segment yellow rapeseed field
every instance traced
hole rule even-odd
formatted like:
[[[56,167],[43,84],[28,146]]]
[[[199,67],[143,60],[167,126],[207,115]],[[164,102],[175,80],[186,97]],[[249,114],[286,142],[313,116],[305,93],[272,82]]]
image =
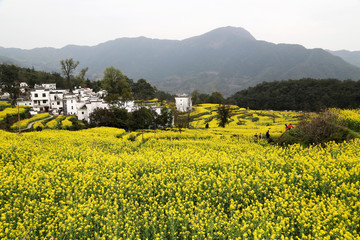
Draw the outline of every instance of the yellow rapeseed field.
[[[326,147],[314,146],[305,149],[299,145],[293,145],[286,148],[276,147],[249,137],[239,137],[242,124],[233,127],[210,129],[187,129],[180,132],[175,130],[126,133],[124,130],[112,128],[96,128],[73,132],[62,130],[46,130],[19,135],[0,130],[0,239],[221,239],[360,239],[360,139],[342,143],[328,143]],[[252,118],[258,117],[260,123],[264,122],[264,130],[272,126],[273,119],[263,115],[265,111],[252,112]],[[270,113],[280,117],[274,120],[282,127],[281,119],[288,121],[292,113]],[[245,117],[241,121],[254,123]],[[258,128],[251,133],[263,130]]]
[[[5,119],[7,115],[16,115],[19,113],[17,112],[22,113],[23,113],[27,111],[28,110],[28,106],[21,106],[21,104],[18,108],[18,106],[12,107],[8,107],[1,111],[0,112],[0,121],[4,120]],[[3,104],[6,106],[8,105]]]
[[[204,129],[207,122],[209,125],[208,131],[221,134],[225,131],[230,131],[233,135],[237,135],[241,137],[253,137],[255,134],[264,136],[268,129],[272,136],[280,136],[285,130],[285,124],[290,124],[294,125],[306,114],[295,112],[272,111],[256,110],[249,110],[235,106],[231,106],[232,114],[229,125],[227,125],[225,129],[218,126],[217,112],[218,104],[201,104],[194,106],[194,110],[191,114],[193,121],[190,123],[191,127],[198,129]]]

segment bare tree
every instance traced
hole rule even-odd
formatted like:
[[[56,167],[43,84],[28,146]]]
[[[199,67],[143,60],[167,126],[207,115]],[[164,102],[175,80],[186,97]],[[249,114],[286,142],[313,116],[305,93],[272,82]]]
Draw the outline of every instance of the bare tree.
[[[69,59],[62,60],[60,61],[61,65],[61,69],[66,79],[67,83],[67,87],[71,89],[73,88],[72,83],[71,85],[71,80],[73,77],[73,75],[72,75],[74,71],[79,64],[79,61],[73,62],[75,61],[71,58]]]

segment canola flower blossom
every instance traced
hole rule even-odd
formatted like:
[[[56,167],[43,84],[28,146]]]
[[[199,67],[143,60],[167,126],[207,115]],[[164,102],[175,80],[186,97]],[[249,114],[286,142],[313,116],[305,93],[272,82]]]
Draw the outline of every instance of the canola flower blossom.
[[[331,108],[333,109],[329,109],[329,111],[337,116],[340,121],[345,121],[346,125],[353,130],[358,131],[360,131],[360,109],[343,109]]]
[[[30,118],[25,119],[20,121],[20,128],[22,129],[26,128],[29,124],[35,121],[36,121],[49,117],[49,113],[39,113],[41,114],[37,114]],[[11,127],[11,129],[17,129],[18,127],[18,122],[14,123]]]
[[[15,108],[11,107],[6,107],[4,110],[0,111],[0,121],[3,121],[6,117],[8,115],[17,115],[18,113],[18,106],[14,107]],[[19,106],[19,113],[23,113],[27,111],[28,109],[28,107],[26,106]]]
[[[230,123],[224,128],[218,126],[217,112],[218,104],[200,104],[193,107],[194,111],[190,114],[194,121],[189,122],[191,127],[197,129],[203,129],[208,122],[209,127],[208,131],[219,134],[225,131],[231,131],[233,135],[237,135],[243,137],[251,137],[255,135],[264,135],[269,129],[273,137],[274,136],[280,136],[285,130],[285,124],[292,123],[294,126],[304,114],[297,112],[270,111],[258,110],[249,110],[232,105],[231,104],[232,115],[230,119]]]
[[[360,239],[360,139],[342,143],[329,142],[325,148],[314,146],[307,148],[296,145],[282,148],[243,138],[236,138],[228,128],[211,131],[204,129],[193,129],[178,131],[149,131],[128,133],[121,129],[101,127],[74,132],[59,130],[46,130],[21,135],[0,131],[0,230],[0,239],[48,239],[52,237],[58,239]]]
[[[68,117],[60,123],[63,125],[61,127],[64,129],[68,128],[72,126],[72,122],[69,120],[73,117],[70,116]]]

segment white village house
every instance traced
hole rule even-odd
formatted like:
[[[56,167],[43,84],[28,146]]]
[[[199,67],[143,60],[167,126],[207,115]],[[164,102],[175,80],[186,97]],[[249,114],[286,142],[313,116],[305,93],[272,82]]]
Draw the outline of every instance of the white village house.
[[[17,98],[17,104],[21,105],[30,106],[35,113],[44,111],[54,113],[52,114],[75,115],[81,120],[90,121],[89,116],[96,108],[109,108],[109,104],[101,98],[106,95],[106,91],[102,90],[95,94],[91,88],[77,88],[71,92],[68,90],[60,89],[56,89],[56,84],[43,84],[41,85],[36,85],[36,88],[30,91],[30,98]],[[192,106],[190,97],[184,97],[182,94],[178,101],[180,101],[179,108],[177,102],[176,106],[179,111],[184,111],[181,109],[190,109],[191,111]],[[120,102],[119,107],[125,108],[129,113],[142,107],[134,102],[136,101],[127,101],[125,102]],[[159,115],[162,107],[145,106],[154,109]]]
[[[191,96],[189,96],[185,94],[180,94],[182,95],[177,95],[177,97],[175,97],[176,108],[177,110],[182,112],[187,111],[191,111],[192,109],[192,105]]]

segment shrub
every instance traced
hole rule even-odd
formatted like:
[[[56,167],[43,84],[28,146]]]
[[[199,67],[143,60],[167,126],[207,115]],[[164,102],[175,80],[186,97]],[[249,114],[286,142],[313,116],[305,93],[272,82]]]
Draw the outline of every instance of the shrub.
[[[345,127],[343,123],[339,122],[337,116],[329,112],[325,112],[315,117],[310,120],[303,120],[298,123],[295,129],[288,130],[278,139],[277,143],[284,145],[292,144],[297,142],[301,143],[305,145],[315,144],[319,144],[324,145],[325,143],[330,141],[341,142],[348,139],[353,138],[353,137],[349,130]]]

